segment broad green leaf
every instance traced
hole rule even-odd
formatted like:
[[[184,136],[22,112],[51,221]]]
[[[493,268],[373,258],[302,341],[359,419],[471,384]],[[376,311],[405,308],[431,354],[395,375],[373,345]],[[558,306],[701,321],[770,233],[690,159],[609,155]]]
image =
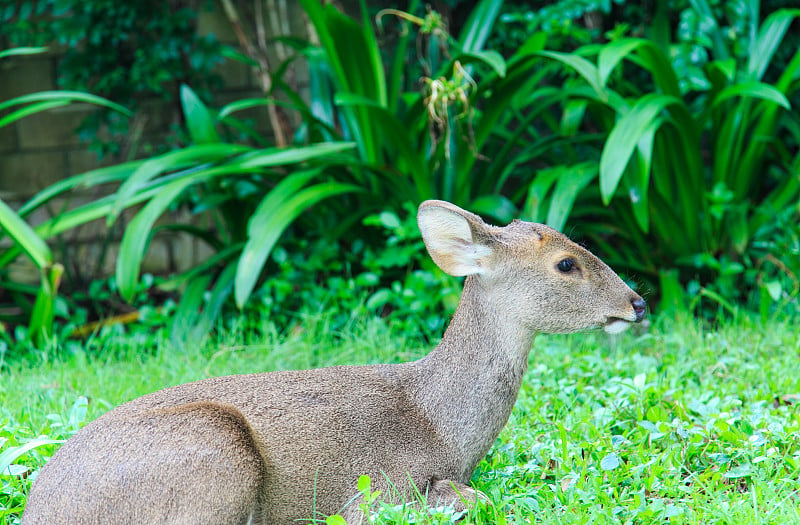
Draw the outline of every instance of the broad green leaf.
[[[47,51],[49,49],[46,47],[17,47],[9,49],[0,51],[0,59],[2,59],[11,56],[19,56],[37,54],[42,53]]]
[[[753,473],[753,469],[752,465],[748,463],[745,463],[732,468],[723,474],[723,477],[727,479],[736,479],[751,476]]]
[[[51,250],[47,244],[25,220],[24,220],[2,200],[0,198],[0,231],[5,232],[31,259],[40,270],[51,265],[53,261]]]
[[[309,88],[310,110],[313,117],[324,123],[328,128],[333,129],[336,124],[336,116],[332,102],[333,98],[330,76],[332,75],[329,64],[326,59],[327,55],[320,49],[316,48],[311,48],[305,52],[306,59],[309,71]]]
[[[332,78],[340,93],[355,93],[375,100],[382,106],[387,107],[387,98],[385,75],[375,37],[365,17],[365,24],[359,24],[347,16],[341,13],[332,5],[321,7],[316,0],[301,0],[301,4],[316,30],[332,74]],[[382,151],[382,139],[365,109],[357,107],[345,107],[341,115],[345,123],[345,138],[352,138],[357,144],[362,159],[368,162],[380,164],[384,162]],[[362,12],[366,18],[366,10],[362,7]]]
[[[320,201],[335,195],[360,190],[356,186],[330,182],[315,185],[297,192],[287,198],[282,198],[287,191],[287,187],[275,188],[281,196],[280,200],[270,193],[260,203],[250,220],[248,228],[248,238],[237,265],[235,283],[235,298],[237,306],[241,309],[249,297],[272,249],[287,226],[308,208]]]
[[[37,344],[43,344],[43,339],[48,337],[52,334],[52,330],[55,310],[55,302],[57,297],[61,279],[65,268],[60,264],[57,263],[49,267],[42,269],[41,284],[36,297],[29,322],[29,332],[33,337]]]
[[[735,59],[732,58],[727,60],[717,60],[709,63],[706,67],[706,73],[712,84],[716,87],[727,85],[729,83],[733,82],[736,76],[737,66]]]
[[[650,72],[657,88],[663,93],[678,96],[680,95],[678,80],[671,62],[660,48],[650,40],[642,39],[626,38],[603,45],[598,55],[598,72],[601,84],[606,85],[609,76],[622,60],[626,58]]]
[[[129,201],[145,186],[147,182],[163,173],[211,162],[214,162],[252,150],[249,146],[222,143],[220,144],[204,144],[189,146],[179,150],[172,151],[150,159],[141,164],[131,176],[120,186],[115,195],[115,203],[107,219],[107,224],[112,224],[122,210],[129,206]]]
[[[371,78],[370,87],[371,94],[380,102],[383,107],[387,107],[387,95],[386,76],[383,65],[383,62],[377,40],[372,28],[372,21],[368,11],[366,1],[362,0],[360,4],[362,14],[361,29],[366,45],[365,50],[368,58],[367,61],[369,65],[365,72],[369,74]]]
[[[236,112],[254,108],[255,107],[274,105],[275,101],[272,99],[264,97],[255,98],[241,99],[228,104],[221,109],[218,114],[218,119],[223,120],[228,116]]]
[[[713,101],[711,105],[716,106],[728,99],[738,97],[751,97],[770,101],[788,110],[791,109],[790,102],[783,93],[771,85],[755,81],[740,83],[729,86],[720,91]]]
[[[619,119],[611,131],[601,154],[600,169],[600,182],[601,196],[604,204],[608,205],[618,186],[627,165],[637,145],[645,134],[652,132],[652,124],[658,117],[661,112],[671,105],[679,105],[684,104],[681,100],[668,95],[650,94],[639,99],[629,111]]]
[[[649,40],[640,39],[635,49],[635,53],[628,56],[630,60],[650,72],[657,90],[664,94],[680,97],[681,95],[679,83],[676,72],[670,59],[662,49]]]
[[[91,221],[99,219],[109,214],[115,202],[115,195],[111,195],[94,200],[77,208],[59,214],[38,224],[34,230],[39,237],[47,239]],[[131,206],[146,201],[158,193],[161,189],[161,185],[155,185],[145,190],[140,192],[127,203]],[[5,266],[22,252],[21,248],[16,245],[0,253],[0,268]]]
[[[0,475],[5,475],[10,465],[19,458],[35,448],[47,445],[60,444],[64,442],[64,440],[58,440],[41,438],[37,438],[21,445],[6,448],[0,455]]]
[[[565,170],[558,176],[551,199],[547,219],[547,224],[556,229],[562,231],[571,212],[575,201],[580,192],[585,188],[597,177],[598,169],[597,163],[591,161],[572,166],[565,166]]]
[[[53,198],[68,191],[76,190],[91,189],[101,185],[127,179],[144,161],[138,160],[93,170],[58,181],[48,186],[34,196],[19,209],[20,216],[24,217]]]
[[[313,144],[306,146],[301,146],[282,148],[274,148],[254,151],[230,161],[228,165],[244,168],[261,168],[300,163],[334,154],[341,153],[353,148],[356,144],[349,142],[327,142]]]
[[[360,475],[357,481],[357,490],[363,494],[367,495],[371,493],[371,478],[367,475]]]
[[[551,51],[539,51],[538,55],[550,58],[562,63],[577,72],[592,88],[601,99],[607,99],[598,68],[586,59],[575,54],[566,53]]]
[[[636,152],[638,161],[637,169],[631,171],[630,175],[627,179],[628,194],[637,224],[644,233],[649,232],[649,206],[648,191],[652,165],[655,134],[662,124],[661,119],[657,118],[652,121],[650,126],[644,131],[637,146]]]
[[[180,94],[181,104],[186,121],[186,125],[194,145],[220,143],[220,137],[216,129],[215,120],[206,106],[189,86],[182,84],[180,90]]]
[[[539,171],[529,186],[527,198],[523,212],[523,216],[528,218],[534,222],[545,222],[546,218],[545,210],[547,209],[547,203],[546,196],[560,176],[566,172],[566,166],[553,166]]]
[[[474,128],[474,140],[463,144],[456,153],[455,165],[458,171],[457,180],[463,180],[468,179],[478,157],[474,153],[481,150],[496,128],[497,123],[510,106],[519,93],[525,91],[530,92],[532,79],[545,77],[548,69],[542,66],[541,54],[533,51],[527,55],[516,54],[508,62],[506,76],[490,83],[479,84],[479,88],[473,98],[482,100],[482,113],[480,117],[480,124]],[[470,188],[462,188],[461,191],[468,191]]]
[[[296,194],[308,183],[315,177],[320,176],[321,169],[310,169],[312,170],[297,171],[287,176],[277,183],[273,189],[263,198],[255,212],[251,216],[248,222],[248,237],[255,235],[267,225],[270,218],[269,211],[279,209],[283,203]]]
[[[502,8],[503,0],[481,0],[478,4],[471,9],[469,17],[463,26],[458,40],[463,52],[472,53],[482,50],[494,26],[494,24]]]
[[[620,62],[641,45],[642,40],[636,39],[620,39],[622,40],[613,41],[603,46],[598,55],[598,74],[600,84],[606,85],[609,76]]]
[[[210,332],[213,326],[233,288],[236,265],[235,261],[230,261],[215,279],[210,275],[204,275],[190,281],[188,286],[179,303],[170,337],[177,347],[184,347],[187,343],[191,344],[199,341]],[[214,285],[207,294],[208,288],[213,279]]]
[[[763,287],[766,289],[773,301],[780,301],[782,294],[782,286],[780,281],[769,281],[764,283]]]
[[[584,99],[571,99],[564,102],[562,116],[560,122],[560,133],[564,136],[574,136],[578,134],[580,126],[583,121],[586,111],[588,105],[588,101]]]
[[[299,162],[342,151],[352,147],[351,143],[322,143],[305,147],[254,151],[252,155],[236,157],[232,162],[212,167],[201,166],[171,175],[167,178],[147,183],[149,179],[156,176],[162,171],[168,171],[221,157],[226,153],[253,150],[249,147],[224,144],[193,146],[157,157],[139,165],[135,163],[102,169],[92,173],[98,178],[89,178],[90,181],[96,181],[108,176],[112,180],[125,175],[135,168],[137,169],[115,194],[101,198],[42,222],[34,231],[44,238],[48,238],[90,221],[103,217],[116,217],[122,209],[144,202],[157,195],[168,185],[174,182],[188,185],[227,174],[248,173],[263,167]],[[13,248],[0,254],[0,267],[4,266],[20,253]],[[79,177],[64,182],[70,187],[81,187]],[[53,195],[43,193],[37,205]],[[26,234],[25,239],[33,238]],[[28,210],[35,209],[26,205]]]
[[[345,81],[347,77],[345,71],[339,58],[335,52],[335,45],[334,38],[327,20],[327,16],[328,10],[320,3],[315,0],[299,0],[303,10],[313,25],[321,46],[329,60],[329,65],[334,69],[332,77],[337,81]]]
[[[68,105],[72,102],[65,100],[52,100],[31,104],[13,112],[0,119],[0,128],[8,125],[18,120],[30,115],[51,109]]]
[[[506,182],[513,174],[530,170],[529,163],[534,162],[544,154],[562,146],[567,148],[589,142],[593,143],[597,141],[597,135],[591,134],[580,134],[571,136],[546,135],[535,141],[522,146],[509,157],[508,161],[504,161],[499,155],[488,175],[491,180],[495,181],[493,188],[496,193],[502,194]],[[564,165],[572,164],[577,162],[575,155],[567,155],[563,160]],[[543,216],[539,222],[544,221]]]
[[[790,25],[800,14],[800,9],[779,9],[768,16],[761,25],[758,36],[755,40],[751,41],[748,57],[748,74],[752,80],[761,80],[766,69],[772,61],[775,52],[780,45]]]
[[[334,104],[338,106],[365,106],[370,107],[383,108],[380,103],[372,98],[364,96],[360,94],[350,93],[336,93],[333,97]],[[396,116],[392,115],[396,120]]]
[[[261,67],[258,61],[248,56],[236,49],[229,45],[222,45],[220,49],[220,53],[223,57],[240,62],[246,65],[255,68]]]
[[[204,296],[214,277],[213,272],[207,272],[195,276],[186,282],[186,286],[181,295],[170,328],[170,339],[177,348],[183,348],[188,343],[198,343],[194,329],[198,324],[204,304]]]
[[[226,301],[230,295],[234,287],[237,264],[235,261],[230,261],[217,278],[209,296],[198,325],[195,330],[198,339],[201,334],[205,334],[209,332],[220,313]]]
[[[155,222],[184,190],[196,181],[192,179],[180,179],[164,186],[136,215],[127,226],[123,235],[116,264],[116,276],[120,294],[127,302],[133,299],[138,281],[141,265],[150,239],[152,228]]]
[[[0,111],[16,105],[48,101],[77,102],[82,102],[107,107],[128,116],[132,116],[132,112],[126,108],[120,105],[98,96],[76,91],[43,91],[20,96],[1,103],[0,104]]]
[[[743,153],[738,156],[741,160],[736,167],[740,178],[733,185],[735,191],[748,191],[754,178],[764,176],[760,168],[765,148],[765,142],[761,140],[749,140]],[[774,137],[779,121],[779,106],[771,104],[761,107],[761,112],[758,118],[757,123],[751,134],[752,137]],[[798,86],[796,79],[800,76],[800,49],[794,55],[781,73],[775,85],[778,90],[790,97],[794,93]]]
[[[501,79],[506,76],[506,62],[501,54],[493,50],[484,50],[465,53],[459,56],[459,60],[463,63],[467,63],[472,60],[482,62],[491,67]]]
[[[434,193],[430,171],[425,162],[424,151],[422,151],[412,143],[408,128],[392,113],[385,108],[370,100],[360,96],[351,94],[337,94],[334,101],[339,106],[351,106],[362,105],[375,126],[376,131],[380,133],[388,151],[399,160],[399,165],[395,167],[409,174],[413,180],[420,199],[432,198]]]
[[[539,31],[528,37],[512,56],[509,60],[509,62],[515,62],[523,57],[533,55],[541,51],[545,48],[547,40],[547,33]]]
[[[220,238],[216,231],[207,227],[184,223],[175,223],[156,226],[153,231],[156,233],[164,231],[176,232],[189,235],[199,240],[204,242],[215,251],[221,250],[228,244]],[[195,209],[205,209],[198,205]]]

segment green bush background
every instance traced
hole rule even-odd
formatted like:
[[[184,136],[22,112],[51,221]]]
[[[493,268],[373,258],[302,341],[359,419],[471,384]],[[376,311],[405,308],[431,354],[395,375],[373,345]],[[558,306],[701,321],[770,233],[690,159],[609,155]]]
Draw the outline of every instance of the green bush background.
[[[708,318],[750,311],[764,319],[781,311],[796,312],[800,263],[800,130],[796,111],[800,56],[795,28],[799,11],[774,2],[664,1],[645,7],[629,2],[549,2],[534,10],[523,2],[447,2],[438,13],[413,0],[401,10],[361,2],[348,14],[311,0],[298,1],[314,31],[268,42],[283,47],[283,62],[268,62],[256,28],[227,13],[243,37],[237,50],[194,32],[197,9],[238,9],[228,1],[179,7],[151,1],[123,7],[110,2],[22,2],[2,8],[3,36],[10,45],[59,44],[68,46],[59,81],[66,90],[0,102],[6,115],[1,125],[78,99],[76,93],[91,91],[102,109],[83,128],[101,151],[114,151],[116,132],[124,132],[142,97],[157,96],[176,103],[184,123],[167,150],[62,180],[16,210],[2,208],[1,221],[14,246],[0,257],[0,279],[14,314],[5,318],[4,344],[9,347],[36,346],[55,334],[82,333],[87,322],[112,316],[107,298],[117,296],[138,306],[173,309],[176,340],[210,332],[222,312],[266,304],[278,316],[297,308],[297,296],[311,301],[316,287],[338,289],[343,279],[369,297],[368,309],[386,316],[409,310],[419,312],[421,326],[434,327],[439,299],[421,291],[432,284],[450,282],[426,262],[413,222],[415,205],[427,198],[447,199],[501,224],[517,217],[551,224],[591,247],[645,295],[654,309],[688,309]],[[113,225],[124,209],[141,206],[124,233],[115,275],[84,290],[70,290],[45,242],[98,217]],[[165,230],[180,231],[206,242],[214,255],[181,275],[140,276],[140,265],[152,237]],[[217,104],[213,65],[235,59],[254,67],[264,81],[264,96]],[[100,184],[115,187],[113,194],[30,226],[25,219],[57,197]],[[39,288],[10,281],[7,264],[27,255],[43,273]],[[156,223],[166,209],[212,214],[213,226]],[[278,147],[240,112],[259,106],[269,107]],[[301,61],[311,72],[308,98],[294,90],[288,74]],[[12,47],[6,54],[37,52],[33,47]],[[313,257],[295,260],[296,250],[313,250]],[[287,276],[287,259],[296,262]],[[97,133],[103,124],[113,133]]]

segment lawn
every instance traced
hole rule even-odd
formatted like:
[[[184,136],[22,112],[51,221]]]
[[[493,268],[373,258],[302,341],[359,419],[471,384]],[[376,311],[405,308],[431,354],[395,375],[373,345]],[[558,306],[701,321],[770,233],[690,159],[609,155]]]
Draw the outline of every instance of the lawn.
[[[511,419],[487,458],[478,466],[472,481],[491,500],[466,516],[466,523],[653,523],[800,524],[800,344],[794,319],[773,319],[765,326],[745,318],[708,329],[702,322],[681,315],[656,317],[649,328],[611,337],[603,333],[538,337],[530,356],[528,372]],[[209,376],[350,363],[396,362],[421,357],[434,343],[419,334],[402,334],[379,318],[356,320],[342,328],[332,329],[327,312],[303,317],[294,327],[281,331],[264,319],[238,319],[213,340],[180,348],[173,345],[166,333],[141,331],[128,336],[112,328],[84,343],[7,361],[0,373],[0,464],[34,438],[64,438],[117,404],[156,389]],[[0,523],[16,523],[31,478],[57,445],[42,445],[18,456],[1,476]],[[456,517],[444,509],[398,508],[374,504],[379,523],[435,523],[449,523]]]

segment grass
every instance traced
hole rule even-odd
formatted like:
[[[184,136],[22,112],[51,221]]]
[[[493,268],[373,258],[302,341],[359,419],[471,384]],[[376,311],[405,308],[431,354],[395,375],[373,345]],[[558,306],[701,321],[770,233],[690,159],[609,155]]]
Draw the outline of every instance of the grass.
[[[679,317],[657,317],[649,331],[610,338],[602,333],[539,337],[531,354],[529,371],[510,421],[487,458],[477,467],[472,483],[491,499],[466,515],[466,523],[800,524],[800,349],[795,320],[771,320],[766,327],[744,319],[708,330],[697,320]],[[164,335],[142,333],[132,336],[108,331],[81,345],[10,361],[0,372],[0,459],[37,438],[63,438],[117,404],[155,389],[214,375],[352,363],[396,362],[420,357],[433,345],[417,334],[403,335],[380,319],[365,319],[333,331],[324,314],[308,317],[284,334],[263,320],[236,319],[215,341],[175,349]],[[16,523],[31,477],[58,445],[42,445],[19,455],[0,479],[0,523]],[[414,506],[390,507],[375,503],[379,523],[451,523],[455,517],[445,509],[429,511]]]

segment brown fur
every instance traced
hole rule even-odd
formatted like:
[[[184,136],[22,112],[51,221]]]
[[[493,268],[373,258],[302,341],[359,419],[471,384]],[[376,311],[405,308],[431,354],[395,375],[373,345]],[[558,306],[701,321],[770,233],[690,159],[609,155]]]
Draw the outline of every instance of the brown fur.
[[[460,304],[440,344],[422,360],[394,365],[352,366],[212,378],[162,390],[125,403],[85,427],[66,443],[42,469],[31,490],[23,520],[24,525],[162,523],[291,525],[341,512],[351,524],[360,522],[356,484],[359,475],[369,474],[375,487],[387,493],[391,482],[402,499],[412,499],[415,487],[432,503],[451,503],[461,508],[479,495],[467,486],[474,467],[488,451],[507,420],[517,396],[536,332],[570,332],[642,319],[645,303],[597,258],[556,231],[543,225],[516,221],[503,228],[486,225],[480,218],[444,201],[427,201],[420,206],[419,225],[431,256],[442,269],[454,275],[467,275]],[[565,274],[556,267],[565,257],[575,260],[575,269]]]

